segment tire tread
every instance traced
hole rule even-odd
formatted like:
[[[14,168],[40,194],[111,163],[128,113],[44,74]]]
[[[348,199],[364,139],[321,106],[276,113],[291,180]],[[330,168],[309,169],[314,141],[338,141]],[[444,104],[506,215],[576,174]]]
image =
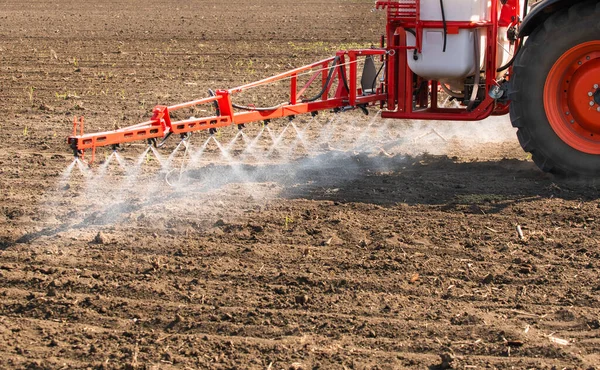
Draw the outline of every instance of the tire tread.
[[[565,27],[576,25],[583,19],[599,18],[600,12],[600,0],[593,0],[575,3],[565,11],[556,12],[547,19],[544,24],[533,31],[517,57],[513,66],[513,80],[510,86],[509,96],[511,101],[510,119],[513,126],[517,128],[517,136],[523,149],[532,154],[532,159],[541,170],[561,175],[600,175],[600,156],[595,160],[591,171],[574,170],[568,161],[552,161],[553,152],[558,149],[543,145],[543,139],[536,136],[527,105],[531,98],[527,95],[529,76],[535,73],[535,69],[539,63],[539,51],[552,44],[552,35],[560,34],[565,32]],[[597,28],[600,29],[600,22]]]

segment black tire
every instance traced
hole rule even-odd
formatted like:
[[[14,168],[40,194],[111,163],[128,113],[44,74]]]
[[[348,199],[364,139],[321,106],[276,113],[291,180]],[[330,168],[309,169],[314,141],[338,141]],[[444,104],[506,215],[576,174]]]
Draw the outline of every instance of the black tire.
[[[544,105],[544,88],[549,72],[562,55],[575,46],[591,41],[600,40],[600,0],[578,2],[569,8],[558,11],[536,28],[526,41],[515,61],[509,97],[511,101],[510,114],[512,125],[518,129],[517,134],[520,144],[526,152],[530,152],[536,165],[544,171],[567,176],[579,175],[586,176],[600,176],[600,155],[584,153],[565,143],[555,132],[549,122]]]

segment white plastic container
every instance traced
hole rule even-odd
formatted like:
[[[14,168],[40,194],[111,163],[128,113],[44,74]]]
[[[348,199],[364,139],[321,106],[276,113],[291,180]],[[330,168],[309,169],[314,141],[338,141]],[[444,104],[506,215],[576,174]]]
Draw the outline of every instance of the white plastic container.
[[[487,0],[443,0],[444,10],[445,17],[447,21],[468,21],[477,22],[491,19],[489,18],[491,3]],[[421,0],[420,5],[420,19],[424,21],[442,21],[442,16],[440,1],[438,0]]]
[[[423,29],[422,52],[415,55],[413,50],[407,50],[408,63],[411,70],[418,75],[425,78],[449,84],[456,88],[461,88],[462,81],[467,77],[475,74],[481,66],[481,36],[486,34],[475,29],[461,29],[458,34],[447,34],[446,48],[444,52],[444,29]],[[490,3],[486,0],[444,0],[444,12],[446,21],[457,21],[476,22],[488,20],[490,13]],[[442,14],[439,0],[421,0],[421,21],[442,21]],[[407,33],[407,46],[415,46],[416,41],[414,35]]]
[[[409,50],[407,56],[410,69],[419,76],[432,80],[436,80],[442,82],[448,82],[457,80],[461,80],[476,73],[478,69],[478,61],[475,55],[475,51],[476,34],[475,30],[465,29],[460,30],[458,34],[447,35],[446,49],[445,53],[443,48],[444,42],[444,34],[443,30],[437,29],[423,29],[422,53],[415,54],[414,50]],[[409,33],[407,35],[407,42],[409,46],[415,46],[415,37]]]

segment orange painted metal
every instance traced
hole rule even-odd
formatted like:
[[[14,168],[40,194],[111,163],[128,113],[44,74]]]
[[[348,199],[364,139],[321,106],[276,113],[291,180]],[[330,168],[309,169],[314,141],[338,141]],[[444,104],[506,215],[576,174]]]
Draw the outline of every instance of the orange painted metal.
[[[556,134],[568,145],[582,152],[596,155],[600,153],[600,41],[596,40],[580,44],[566,51],[557,61],[551,69],[547,77],[544,90],[544,106],[549,123]]]
[[[154,108],[152,117],[149,121],[123,128],[104,132],[87,134],[83,134],[83,118],[79,121],[75,120],[73,134],[67,140],[77,156],[82,156],[84,150],[90,149],[94,152],[97,147],[106,146],[114,146],[124,143],[162,138],[169,134],[185,134],[191,132],[226,127],[234,124],[239,125],[251,122],[279,118],[323,110],[373,104],[386,99],[387,95],[383,92],[362,96],[356,87],[357,69],[356,64],[358,56],[386,55],[386,49],[365,49],[361,50],[340,51],[335,56],[258,81],[228,90],[217,90],[214,96],[170,106],[159,105]],[[232,99],[237,94],[250,89],[285,80],[290,80],[290,93],[287,101],[273,108],[255,108],[249,107],[245,110],[236,109]],[[218,104],[219,115],[175,121],[172,118],[172,113],[176,111],[214,103]],[[303,101],[303,95],[318,78],[319,74],[323,76],[320,82],[323,93],[320,98],[314,101]],[[312,75],[307,84],[298,92],[298,76],[308,73]],[[339,85],[334,96],[330,97],[330,89],[336,78]],[[349,68],[352,81],[344,82]],[[330,68],[334,68],[331,80],[327,78]],[[349,91],[344,87],[347,82],[353,87]],[[352,55],[347,65],[344,61],[347,55]],[[77,127],[81,130],[77,136]]]

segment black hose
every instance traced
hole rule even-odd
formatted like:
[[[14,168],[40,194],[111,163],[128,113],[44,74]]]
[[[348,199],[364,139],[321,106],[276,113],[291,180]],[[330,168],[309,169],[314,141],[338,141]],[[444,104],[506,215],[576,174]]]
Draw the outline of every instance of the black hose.
[[[496,70],[498,73],[501,72],[505,71],[507,69],[511,66],[512,66],[521,48],[521,47],[523,40],[521,39],[517,48],[512,57],[505,65],[501,67]]]
[[[346,89],[350,94],[350,91],[346,75],[344,65],[340,65],[339,67],[340,69],[340,73],[342,81]]]
[[[220,108],[217,100],[213,101],[213,105],[215,109],[216,113],[215,115],[218,116],[220,116]],[[211,89],[208,90],[209,96],[214,97],[215,95],[214,91]]]
[[[165,144],[167,140],[172,134],[174,132],[170,131],[169,131],[166,136],[162,139],[160,143],[157,144],[155,139],[154,144],[154,146],[157,148],[162,148]]]
[[[385,65],[383,62],[377,73],[374,79],[373,78],[372,87],[372,91],[373,89],[374,91],[377,80],[382,70]]]
[[[416,40],[417,36],[415,30],[413,29],[405,29],[405,31],[411,34],[415,37],[415,47],[416,45]],[[413,58],[415,61],[418,60],[418,51],[416,47],[415,48],[413,55]]]
[[[323,93],[324,94],[328,87],[332,77],[335,70],[335,67],[339,61],[339,56],[336,56],[333,61],[332,66],[330,67],[326,81],[322,89],[318,94],[311,98],[302,100],[303,103],[316,101],[317,100],[322,97]]]
[[[422,81],[418,88],[415,90],[414,95],[416,97],[420,95],[423,90],[426,85],[427,87],[428,82],[426,81]]]
[[[278,105],[271,107],[254,107],[246,106],[235,104],[232,103],[232,107],[243,110],[252,111],[272,111],[277,109],[289,103],[282,103]]]
[[[448,30],[447,25],[444,8],[443,0],[440,0],[440,4],[442,17],[444,31],[444,35],[443,52],[446,52],[447,44],[447,40]]]

